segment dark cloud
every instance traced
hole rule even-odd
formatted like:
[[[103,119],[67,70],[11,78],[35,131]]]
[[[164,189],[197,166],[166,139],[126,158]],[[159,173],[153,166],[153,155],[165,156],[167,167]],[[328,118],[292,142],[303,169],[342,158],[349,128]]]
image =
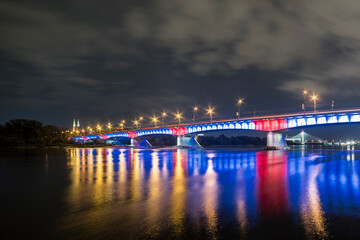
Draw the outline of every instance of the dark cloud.
[[[234,100],[239,96],[246,96],[245,114],[251,114],[255,105],[258,113],[297,111],[301,103],[301,90],[305,88],[321,93],[319,107],[327,108],[332,97],[336,99],[336,103],[344,107],[353,107],[359,101],[360,51],[360,14],[360,2],[353,0],[337,1],[333,0],[277,1],[199,0],[109,1],[6,1],[0,1],[0,80],[0,105],[2,109],[1,122],[17,117],[26,117],[63,125],[74,117],[96,121],[115,121],[122,117],[134,118],[139,113],[150,115],[163,109],[186,111],[191,118],[191,105],[195,103],[205,105],[211,103],[217,105],[217,114],[226,117],[234,116]]]

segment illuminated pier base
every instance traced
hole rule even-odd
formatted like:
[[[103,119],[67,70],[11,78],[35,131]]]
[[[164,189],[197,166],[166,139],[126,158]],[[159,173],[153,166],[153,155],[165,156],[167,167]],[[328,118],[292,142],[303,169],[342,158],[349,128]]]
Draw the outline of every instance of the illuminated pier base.
[[[134,143],[134,138],[131,138],[130,141],[130,145],[128,146],[133,147],[135,146]]]
[[[268,132],[267,137],[267,147],[270,148],[282,148],[287,147],[287,142],[286,144],[285,138],[283,134],[279,133]]]
[[[177,143],[176,147],[187,147],[200,148],[202,147],[194,137],[177,136]]]
[[[175,146],[180,147],[184,146],[183,143],[183,136],[177,136],[177,145]]]

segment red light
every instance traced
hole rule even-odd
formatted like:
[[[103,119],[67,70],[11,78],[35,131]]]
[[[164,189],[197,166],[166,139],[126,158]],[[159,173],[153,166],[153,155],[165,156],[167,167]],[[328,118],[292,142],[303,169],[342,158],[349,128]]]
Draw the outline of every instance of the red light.
[[[265,119],[257,120],[253,121],[255,125],[255,129],[261,131],[274,131],[283,129],[287,128],[287,122],[285,119],[281,118],[277,119]]]
[[[137,133],[135,132],[127,132],[128,137],[131,138],[136,138],[137,137]]]
[[[184,127],[176,127],[174,128],[170,128],[170,131],[171,129],[173,135],[175,135],[179,136],[184,135],[188,133],[187,129]]]
[[[107,136],[105,135],[100,135],[101,139],[107,139]]]
[[[82,138],[85,142],[87,139],[87,137],[83,136]]]

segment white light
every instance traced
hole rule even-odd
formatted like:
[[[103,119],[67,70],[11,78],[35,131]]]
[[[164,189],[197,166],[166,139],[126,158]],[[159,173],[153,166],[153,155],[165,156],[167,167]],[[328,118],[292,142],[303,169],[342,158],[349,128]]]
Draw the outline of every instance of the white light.
[[[297,126],[302,126],[306,125],[305,119],[301,118],[302,119],[297,119]]]
[[[290,121],[289,119],[289,125],[288,126],[289,128],[296,127],[297,126],[296,121],[295,119],[291,119]]]
[[[314,117],[310,118],[308,118],[306,122],[307,125],[312,125],[316,124],[316,121]]]
[[[351,115],[350,121],[353,122],[360,122],[360,115],[353,115],[352,117]]]
[[[332,116],[328,118],[328,123],[337,123],[338,122],[337,117],[338,116]]]
[[[345,116],[340,116],[339,121],[339,122],[344,123],[345,122],[349,122],[349,118],[346,114]]]
[[[317,124],[326,124],[326,118],[324,117],[319,117],[317,120]]]

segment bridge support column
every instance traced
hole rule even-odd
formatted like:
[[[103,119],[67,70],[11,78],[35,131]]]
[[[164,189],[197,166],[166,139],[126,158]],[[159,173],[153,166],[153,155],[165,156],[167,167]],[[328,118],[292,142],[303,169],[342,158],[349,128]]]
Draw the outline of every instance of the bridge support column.
[[[177,137],[177,145],[175,146],[179,147],[184,145],[182,145],[182,140],[183,136],[179,135]]]
[[[286,144],[285,138],[283,134],[279,133],[268,132],[267,137],[267,148],[273,148],[277,149],[277,148],[281,149],[282,148],[287,147],[287,142]]]
[[[131,138],[130,141],[130,147],[134,147],[134,138]]]

